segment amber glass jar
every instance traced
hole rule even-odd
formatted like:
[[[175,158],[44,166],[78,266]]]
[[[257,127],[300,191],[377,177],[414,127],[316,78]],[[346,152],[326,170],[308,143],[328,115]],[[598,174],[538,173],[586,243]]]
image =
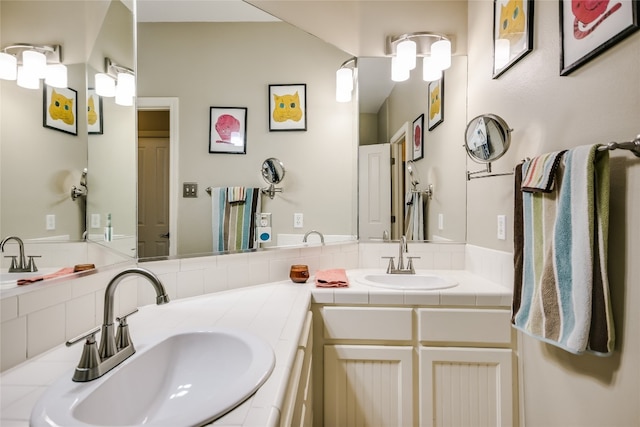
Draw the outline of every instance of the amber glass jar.
[[[290,278],[293,282],[298,283],[304,283],[308,280],[309,276],[309,271],[307,265],[292,265],[290,271]]]

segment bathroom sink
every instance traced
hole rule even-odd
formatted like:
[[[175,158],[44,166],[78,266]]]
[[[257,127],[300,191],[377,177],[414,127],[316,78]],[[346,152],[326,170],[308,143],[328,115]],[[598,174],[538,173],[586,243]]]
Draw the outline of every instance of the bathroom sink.
[[[433,290],[450,288],[459,285],[456,281],[449,278],[433,274],[367,274],[361,277],[358,281],[363,284],[370,286],[407,290]]]
[[[34,407],[31,415],[30,426],[127,426],[142,425],[171,427],[201,425],[212,421],[239,405],[254,393],[269,378],[275,363],[275,357],[270,345],[261,338],[243,331],[225,328],[205,331],[179,333],[162,337],[141,349],[114,369],[98,379],[83,383],[72,382],[72,371],[48,388]]]

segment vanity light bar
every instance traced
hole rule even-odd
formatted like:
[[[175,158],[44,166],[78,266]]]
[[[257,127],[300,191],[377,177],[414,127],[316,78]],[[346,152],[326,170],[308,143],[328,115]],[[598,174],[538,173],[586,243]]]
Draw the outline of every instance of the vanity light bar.
[[[7,46],[0,51],[0,79],[9,80],[17,80],[18,85],[26,88],[37,89],[40,85],[40,79],[44,78],[47,85],[60,88],[67,88],[67,71],[66,66],[62,64],[62,49],[60,45],[35,45],[23,43]]]

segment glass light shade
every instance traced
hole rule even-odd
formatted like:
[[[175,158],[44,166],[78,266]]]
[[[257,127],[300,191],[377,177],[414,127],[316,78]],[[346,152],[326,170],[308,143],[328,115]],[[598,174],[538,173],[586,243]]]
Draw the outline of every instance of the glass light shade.
[[[398,60],[396,56],[393,56],[391,63],[391,76],[392,80],[397,82],[406,81],[409,77],[410,73],[409,69],[403,66]]]
[[[442,70],[435,65],[433,57],[423,57],[423,81],[436,81],[442,77]]]
[[[396,49],[397,58],[403,65],[408,70],[413,70],[416,66],[416,55],[417,47],[415,42],[411,40],[403,40],[397,44]]]
[[[353,71],[348,68],[341,68],[336,71],[336,102],[347,102],[351,101],[351,93],[353,89]]]
[[[0,52],[0,79],[9,80],[16,80],[17,76],[17,58],[11,54]]]
[[[95,89],[96,93],[100,96],[107,97],[111,97],[115,96],[115,80],[107,74],[101,73],[97,73],[95,76]]]
[[[67,67],[62,64],[52,64],[47,66],[47,71],[45,79],[45,83],[50,86],[58,88],[65,88],[68,86]]]
[[[116,90],[115,101],[116,104],[122,106],[132,106],[133,104],[133,96],[129,96],[121,91]]]
[[[38,79],[46,77],[46,69],[47,65],[46,60],[46,56],[42,53],[32,50],[27,50],[22,52],[22,63],[26,73],[32,74],[38,78]]]
[[[437,67],[441,70],[445,70],[451,67],[451,43],[449,40],[441,39],[431,45],[431,56],[434,60]]]
[[[508,39],[496,39],[495,44],[495,51],[494,64],[496,69],[499,69],[503,67],[509,62],[510,52],[510,43]]]
[[[119,91],[122,96],[131,97],[135,96],[135,76],[131,74],[127,73],[117,73],[117,78],[116,97]]]
[[[40,81],[38,77],[24,68],[24,66],[18,66],[17,73],[17,85],[24,88],[29,89],[38,89],[40,85]]]

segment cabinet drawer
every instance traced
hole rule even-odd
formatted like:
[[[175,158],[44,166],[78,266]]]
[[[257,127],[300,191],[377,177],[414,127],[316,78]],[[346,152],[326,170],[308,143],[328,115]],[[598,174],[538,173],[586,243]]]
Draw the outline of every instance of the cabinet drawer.
[[[355,307],[325,307],[321,310],[324,321],[324,338],[329,339],[388,340],[399,340],[404,341],[412,339],[412,308],[377,308]]]
[[[418,336],[420,341],[448,343],[480,343],[509,345],[511,341],[511,325],[510,320],[511,314],[509,310],[501,310],[491,309],[481,310],[459,309],[428,309],[418,309]]]

